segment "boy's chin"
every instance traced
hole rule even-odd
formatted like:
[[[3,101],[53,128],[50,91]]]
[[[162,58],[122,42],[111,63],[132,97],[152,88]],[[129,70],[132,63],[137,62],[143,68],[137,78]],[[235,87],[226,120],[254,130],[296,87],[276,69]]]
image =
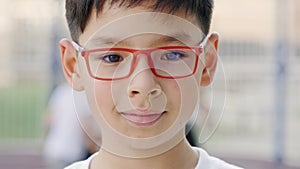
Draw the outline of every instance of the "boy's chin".
[[[118,134],[114,135],[110,134],[110,136],[104,135],[103,134],[103,138],[101,148],[113,154],[124,157],[131,158],[146,158],[156,156],[163,153],[167,152],[178,144],[185,138],[184,129],[182,129],[177,131],[173,130],[169,130],[162,133],[158,135],[150,137],[143,135],[140,133],[134,136],[134,134],[130,137]]]
[[[128,157],[133,158],[145,158],[155,156],[163,153],[171,149],[180,143],[185,137],[185,124],[188,122],[189,118],[192,114],[184,113],[182,112],[189,112],[183,108],[181,111],[171,109],[173,110],[159,112],[154,111],[148,112],[148,115],[141,115],[137,112],[133,110],[129,111],[119,112],[114,112],[113,119],[111,116],[107,117],[102,116],[101,120],[99,122],[101,130],[102,139],[102,143],[101,148],[113,154],[120,156]],[[106,113],[98,113],[103,115]]]

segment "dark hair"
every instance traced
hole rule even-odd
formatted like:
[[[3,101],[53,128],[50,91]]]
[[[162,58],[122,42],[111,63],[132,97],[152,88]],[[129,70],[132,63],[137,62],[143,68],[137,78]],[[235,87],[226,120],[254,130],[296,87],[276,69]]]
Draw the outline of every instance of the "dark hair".
[[[200,26],[201,30],[206,34],[208,34],[210,28],[213,6],[213,0],[157,0],[153,7],[153,11],[158,11],[168,9],[170,14],[184,7],[186,11],[186,14],[190,13],[196,16]],[[95,8],[98,14],[101,11],[106,0],[66,0],[66,6],[65,4],[66,12],[66,17],[71,36],[74,41],[78,41],[80,35],[84,30],[89,19],[92,9]],[[110,5],[117,3],[119,3],[119,6],[124,6],[129,8],[137,6],[142,3],[147,1],[143,0],[110,0]]]

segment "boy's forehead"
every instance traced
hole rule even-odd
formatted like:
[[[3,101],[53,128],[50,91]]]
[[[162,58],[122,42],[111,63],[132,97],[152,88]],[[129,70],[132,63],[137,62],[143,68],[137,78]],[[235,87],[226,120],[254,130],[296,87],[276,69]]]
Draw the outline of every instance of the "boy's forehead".
[[[158,12],[151,12],[139,9],[137,10],[133,8],[131,10],[125,10],[121,10],[117,12],[112,12],[108,11],[98,16],[94,14],[88,23],[85,31],[80,38],[80,40],[83,45],[87,43],[100,43],[104,42],[113,43],[118,42],[133,36],[147,34],[153,34],[170,37],[171,38],[163,38],[166,40],[176,39],[184,43],[197,44],[204,36],[204,34],[197,25],[196,21],[193,17],[189,17],[185,15],[181,16]]]

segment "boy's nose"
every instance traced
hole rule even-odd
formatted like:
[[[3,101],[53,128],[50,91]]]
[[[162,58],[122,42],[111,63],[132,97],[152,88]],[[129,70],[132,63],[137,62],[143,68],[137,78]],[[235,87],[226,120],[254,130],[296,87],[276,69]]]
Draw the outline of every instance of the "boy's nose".
[[[145,97],[155,97],[161,94],[161,88],[153,78],[148,78],[144,75],[147,74],[149,74],[149,72],[144,72],[137,75],[136,76],[131,82],[128,92],[128,94],[130,98],[135,97],[140,97],[138,96]],[[151,70],[150,73],[152,73]],[[150,70],[145,70],[148,71]]]
[[[157,80],[155,76],[152,72],[145,58],[145,56],[142,60],[140,57],[139,62],[136,67],[135,70],[134,74],[132,75],[128,90],[128,95],[134,105],[135,106],[140,109],[148,109],[151,104],[151,99],[158,97],[162,92],[161,87]]]

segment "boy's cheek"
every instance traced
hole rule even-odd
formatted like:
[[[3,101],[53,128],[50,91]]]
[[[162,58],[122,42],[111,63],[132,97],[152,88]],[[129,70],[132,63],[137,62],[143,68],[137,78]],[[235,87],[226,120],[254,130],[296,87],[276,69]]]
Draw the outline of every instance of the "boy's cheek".
[[[107,110],[111,110],[113,106],[113,103],[111,95],[111,86],[109,82],[105,82],[101,81],[92,80],[86,87],[85,89],[90,100],[90,103],[92,103],[91,107],[94,107],[91,109],[97,109],[93,111],[96,112],[98,113]]]
[[[93,89],[94,90],[93,92],[95,95],[94,99],[95,98],[97,103],[103,105],[108,105],[108,102],[111,102],[112,98],[111,100],[111,86],[109,82],[95,82]]]

